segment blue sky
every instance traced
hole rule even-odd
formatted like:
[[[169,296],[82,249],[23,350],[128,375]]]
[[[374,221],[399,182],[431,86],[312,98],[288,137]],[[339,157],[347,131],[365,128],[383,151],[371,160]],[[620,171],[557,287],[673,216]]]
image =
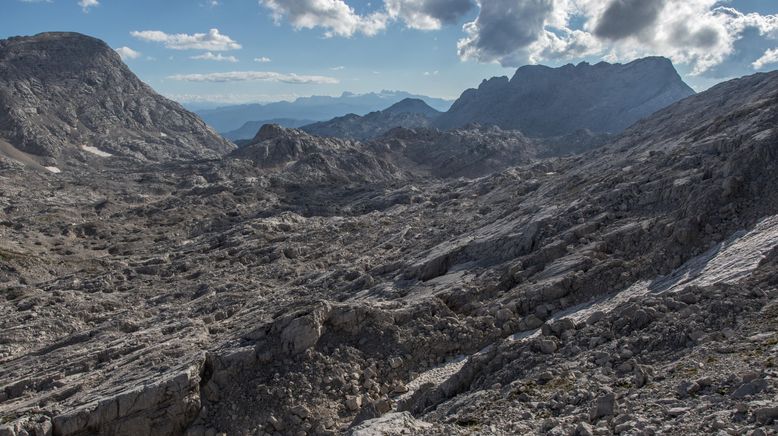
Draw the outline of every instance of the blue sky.
[[[182,101],[215,101],[225,103],[278,100],[311,95],[337,95],[344,91],[361,93],[386,89],[401,90],[438,97],[455,98],[464,90],[493,75],[512,75],[516,67],[532,62],[555,66],[583,61],[625,62],[646,55],[663,55],[672,58],[686,81],[699,90],[727,78],[778,68],[778,4],[775,0],[735,0],[727,2],[708,0],[467,0],[188,0],[1,0],[0,37],[28,35],[50,30],[75,31],[98,37],[122,53],[131,69],[159,92]]]

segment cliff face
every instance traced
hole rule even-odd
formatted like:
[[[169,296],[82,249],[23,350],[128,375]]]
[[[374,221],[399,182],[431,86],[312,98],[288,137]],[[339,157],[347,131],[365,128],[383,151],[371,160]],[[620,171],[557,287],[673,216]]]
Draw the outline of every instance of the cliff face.
[[[45,33],[30,37],[16,37],[0,41],[0,136],[22,151],[36,155],[56,158],[68,154],[93,147],[105,153],[135,157],[144,160],[161,160],[217,157],[231,150],[234,146],[220,137],[197,117],[176,103],[157,94],[133,74],[110,47],[100,40],[75,33]]]
[[[598,133],[618,133],[642,118],[677,101],[694,94],[693,90],[684,83],[668,59],[656,57],[637,60],[627,64],[611,64],[603,62],[593,65],[585,63],[554,68],[534,65],[519,68],[513,78],[500,77],[486,80],[476,89],[466,90],[450,109],[435,121],[435,126],[447,129],[460,127],[473,122],[496,125],[504,129],[517,129],[532,137],[547,137],[565,135],[583,129]]]

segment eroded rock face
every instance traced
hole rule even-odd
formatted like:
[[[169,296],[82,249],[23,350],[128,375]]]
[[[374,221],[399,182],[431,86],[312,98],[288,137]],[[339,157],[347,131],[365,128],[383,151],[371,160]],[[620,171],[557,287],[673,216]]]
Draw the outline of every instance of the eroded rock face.
[[[395,147],[323,139],[270,126],[244,154],[216,161],[156,164],[121,158],[107,160],[103,171],[39,173],[3,158],[0,235],[0,422],[2,434],[123,434],[332,434],[404,431],[416,434],[768,433],[775,430],[776,352],[778,309],[778,157],[775,132],[778,73],[732,81],[667,108],[598,149],[579,156],[533,160],[471,178],[444,177],[445,150],[430,152],[442,132],[406,130],[394,132]],[[447,152],[480,151],[478,137],[512,138],[511,132],[458,132],[463,145]],[[411,156],[439,156],[424,172]],[[358,177],[344,177],[347,162],[360,172]],[[376,163],[391,164],[392,171],[376,174]],[[362,164],[356,154],[376,159]]]
[[[39,156],[59,158],[74,154],[95,157],[84,145],[100,152],[154,161],[177,159],[215,158],[228,152],[235,147],[220,137],[196,116],[175,103],[157,94],[130,71],[115,52],[102,41],[75,33],[45,33],[30,37],[15,37],[0,41],[0,136],[22,151]]]

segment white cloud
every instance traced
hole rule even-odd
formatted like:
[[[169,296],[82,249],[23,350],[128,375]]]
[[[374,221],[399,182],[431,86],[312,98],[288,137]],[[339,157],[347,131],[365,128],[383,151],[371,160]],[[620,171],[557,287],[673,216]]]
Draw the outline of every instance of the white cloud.
[[[753,68],[759,70],[757,69],[761,69],[766,65],[778,63],[778,48],[770,49],[765,52],[761,57],[752,63]]]
[[[182,34],[168,34],[164,32],[156,30],[134,31],[130,32],[131,36],[143,41],[163,43],[166,48],[178,50],[188,50],[193,49],[215,51],[223,51],[240,49],[241,45],[226,35],[221,34],[218,29],[210,29],[208,33]]]
[[[345,69],[345,67],[343,66],[334,66],[336,67],[331,67],[330,70],[335,71],[340,71]]]
[[[180,74],[167,77],[172,80],[196,82],[227,82],[250,81],[263,81],[278,82],[290,84],[336,84],[340,82],[337,79],[325,76],[309,75],[299,75],[292,73],[284,73],[257,71],[237,71],[233,72],[210,73],[204,74]]]
[[[256,62],[263,63],[267,63],[271,62],[271,58],[263,56],[262,57],[258,57],[253,60]]]
[[[283,100],[292,101],[301,96],[296,94],[258,94],[236,93],[228,94],[165,94],[166,97],[182,103],[208,103],[237,104],[263,102],[274,102]]]
[[[211,52],[207,52],[200,55],[192,56],[189,59],[200,60],[221,61],[226,62],[237,63],[238,59],[234,56],[225,56],[221,53],[215,54]]]
[[[426,71],[422,74],[425,76],[435,76],[439,75],[439,71],[437,70],[430,72],[428,71]]]
[[[720,6],[716,0],[479,0],[479,17],[463,26],[467,35],[458,42],[460,59],[502,63],[505,67],[553,60],[572,59],[588,56],[598,56],[610,61],[624,61],[647,55],[659,55],[669,57],[673,62],[688,65],[693,74],[702,74],[725,61],[735,50],[735,43],[747,28],[757,29],[764,38],[778,38],[778,15],[743,14],[734,9]],[[584,25],[573,28],[573,21]]]
[[[115,50],[123,60],[133,59],[137,59],[143,54],[130,48],[125,46],[124,46],[115,49]]]
[[[386,28],[388,17],[385,13],[378,12],[363,16],[356,13],[353,8],[348,5],[342,0],[260,0],[260,3],[270,10],[275,21],[279,23],[284,19],[288,20],[295,29],[311,29],[319,27],[325,29],[325,37],[340,36],[350,37],[357,33],[372,36]]]
[[[100,4],[98,0],[78,0],[78,4],[82,9],[84,13],[88,13],[89,9],[89,8],[99,6],[99,3]]]
[[[368,14],[359,14],[344,0],[259,0],[260,3],[269,9],[277,24],[286,19],[297,29],[324,28],[326,37],[340,36],[350,37],[357,33],[372,36],[386,29],[387,25],[393,21],[400,21],[410,28],[422,30],[438,30],[445,24],[453,24],[474,7],[474,0],[383,0],[383,8]]]

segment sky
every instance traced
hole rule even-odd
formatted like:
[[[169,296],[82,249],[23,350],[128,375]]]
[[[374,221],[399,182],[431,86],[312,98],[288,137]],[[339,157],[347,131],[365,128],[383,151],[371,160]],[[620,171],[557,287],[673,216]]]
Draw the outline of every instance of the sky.
[[[375,92],[386,89],[452,99],[458,97],[465,88],[476,87],[483,79],[495,76],[512,76],[517,67],[528,64],[560,65],[583,62],[626,62],[649,55],[669,56],[684,79],[699,92],[723,80],[778,68],[778,0],[269,0],[0,0],[0,38],[51,31],[75,31],[106,40],[140,78],[164,95],[184,103],[210,102],[224,104],[286,100],[301,96]]]

